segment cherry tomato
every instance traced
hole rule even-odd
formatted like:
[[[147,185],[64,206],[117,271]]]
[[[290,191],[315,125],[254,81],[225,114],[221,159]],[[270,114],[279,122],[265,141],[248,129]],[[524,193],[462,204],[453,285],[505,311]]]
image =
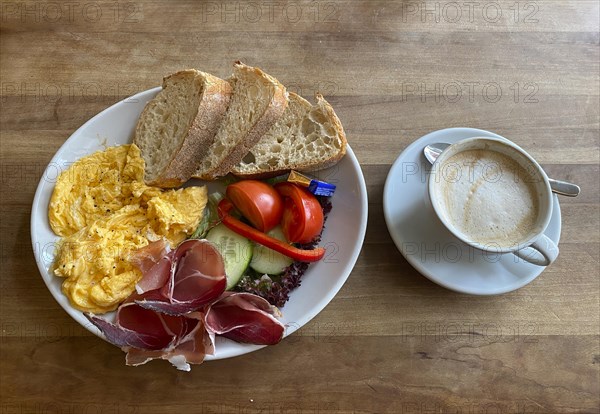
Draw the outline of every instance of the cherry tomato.
[[[324,218],[321,206],[316,197],[305,189],[292,183],[283,182],[275,185],[275,188],[284,199],[284,204],[282,222],[282,229],[285,236],[288,241],[294,243],[310,243],[315,237],[319,235],[323,227]]]
[[[230,185],[226,188],[226,196],[250,223],[257,229],[263,232],[267,232],[279,224],[282,218],[283,210],[283,202],[281,197],[277,191],[271,186],[261,181],[253,180],[243,180]]]

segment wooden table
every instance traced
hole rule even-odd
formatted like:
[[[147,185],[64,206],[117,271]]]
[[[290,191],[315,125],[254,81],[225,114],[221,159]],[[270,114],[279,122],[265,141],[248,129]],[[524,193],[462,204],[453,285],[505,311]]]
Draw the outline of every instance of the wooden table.
[[[318,1],[292,2],[205,1],[57,2],[1,1],[1,181],[1,413],[453,413],[599,413],[599,283],[599,1],[448,1]],[[30,208],[37,183],[53,154],[75,129],[98,112],[129,95],[158,85],[163,75],[182,68],[195,67],[227,77],[236,58],[261,67],[307,98],[322,90],[336,109],[363,169],[369,192],[369,223],[363,250],[349,279],[334,300],[313,321],[280,344],[245,356],[195,366],[191,373],[178,372],[162,361],[136,368],[125,367],[123,352],[85,331],[62,310],[48,292],[35,266],[29,233]],[[514,140],[537,158],[551,176],[580,183],[583,193],[575,199],[560,198],[563,224],[559,259],[531,284],[514,292],[494,297],[475,297],[454,293],[437,286],[415,271],[395,248],[385,226],[382,208],[383,184],[392,162],[409,143],[431,131],[457,125],[488,129]]]

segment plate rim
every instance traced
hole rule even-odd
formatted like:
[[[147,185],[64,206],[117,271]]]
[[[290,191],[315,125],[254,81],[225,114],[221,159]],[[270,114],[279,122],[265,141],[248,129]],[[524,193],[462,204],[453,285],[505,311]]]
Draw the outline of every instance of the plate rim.
[[[76,316],[80,311],[71,306],[64,307],[50,285],[50,279],[43,276],[48,273],[43,265],[42,261],[36,246],[37,238],[35,221],[40,218],[35,212],[39,209],[44,187],[43,182],[49,166],[56,162],[58,157],[73,141],[77,140],[82,131],[98,118],[105,116],[107,112],[117,110],[120,106],[132,103],[132,99],[141,100],[145,98],[151,99],[163,88],[159,86],[139,92],[113,104],[94,115],[73,132],[55,152],[45,169],[37,185],[31,206],[29,226],[34,258],[40,275],[50,293],[56,302],[76,323],[95,335],[106,341],[106,338],[98,328],[90,323],[82,324]],[[348,157],[357,178],[358,195],[360,196],[360,221],[357,242],[349,259],[346,263],[341,273],[343,275],[322,299],[306,313],[286,327],[282,340],[304,326],[320,313],[334,299],[348,279],[361,253],[365,238],[368,220],[368,194],[363,172],[359,162],[349,143],[347,143],[344,157]],[[243,355],[267,347],[267,345],[255,345],[235,343],[240,346],[211,355],[206,355],[205,361],[225,359]]]
[[[391,230],[392,217],[388,206],[393,179],[392,172],[402,160],[405,155],[420,145],[422,141],[434,134],[461,132],[477,134],[485,134],[482,136],[489,136],[498,138],[513,142],[502,136],[491,131],[476,128],[466,127],[453,127],[432,131],[416,139],[403,150],[399,154],[392,164],[385,180],[383,195],[383,205],[384,217],[388,231],[397,249],[413,268],[429,280],[449,290],[459,293],[475,296],[495,296],[511,292],[520,289],[535,280],[546,269],[540,266],[540,271],[533,276],[525,279],[523,283],[510,285],[506,287],[487,291],[463,289],[455,284],[449,283],[438,277],[433,274],[424,263],[418,260],[411,255],[407,255],[402,247],[402,240],[400,239],[399,232]],[[562,227],[562,215],[557,195],[553,193],[553,210],[556,214],[558,218],[557,239],[556,243],[559,243]]]

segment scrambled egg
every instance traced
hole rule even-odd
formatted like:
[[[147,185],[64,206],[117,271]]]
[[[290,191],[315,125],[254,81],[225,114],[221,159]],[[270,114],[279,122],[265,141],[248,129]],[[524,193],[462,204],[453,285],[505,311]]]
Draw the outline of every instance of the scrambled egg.
[[[72,305],[80,310],[96,313],[104,313],[113,310],[135,290],[135,285],[142,275],[128,260],[131,253],[152,241],[164,238],[174,247],[181,242],[194,231],[200,222],[207,199],[206,187],[192,187],[176,190],[166,190],[145,185],[143,179],[145,166],[138,147],[133,144],[109,148],[78,160],[59,176],[49,206],[49,222],[54,232],[63,237],[59,243],[53,269],[55,275],[66,278],[62,286],[63,293],[69,298]]]

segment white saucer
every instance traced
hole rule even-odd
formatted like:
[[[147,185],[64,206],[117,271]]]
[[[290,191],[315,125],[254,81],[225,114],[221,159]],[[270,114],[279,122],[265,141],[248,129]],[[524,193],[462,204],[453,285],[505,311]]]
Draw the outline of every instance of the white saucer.
[[[476,295],[492,295],[506,293],[524,286],[534,280],[546,268],[528,263],[512,254],[498,255],[481,252],[464,243],[450,233],[436,216],[430,203],[427,191],[427,178],[432,167],[423,155],[423,149],[426,145],[439,142],[452,143],[471,137],[487,137],[504,138],[491,132],[472,128],[451,128],[433,132],[418,139],[405,149],[395,161],[387,176],[384,191],[383,204],[386,223],[394,243],[410,264],[422,274],[434,282],[451,290]],[[561,214],[557,196],[553,195],[553,211],[550,224],[544,233],[558,245],[561,229]]]

